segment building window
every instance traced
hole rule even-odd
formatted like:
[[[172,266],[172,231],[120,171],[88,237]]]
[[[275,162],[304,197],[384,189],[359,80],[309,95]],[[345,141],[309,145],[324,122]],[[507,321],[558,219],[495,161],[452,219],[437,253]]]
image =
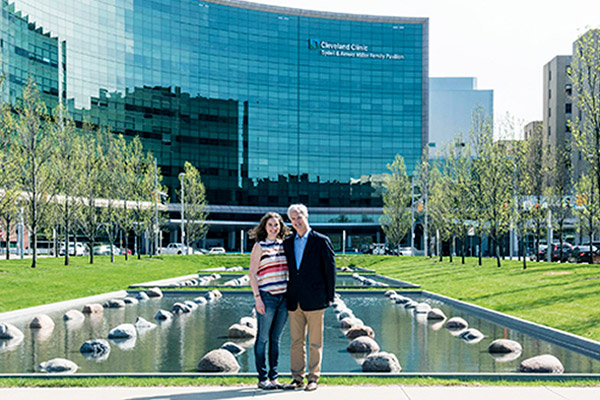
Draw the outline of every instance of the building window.
[[[549,78],[548,78],[550,82],[552,79],[552,73],[550,69],[549,71]]]
[[[548,111],[548,117],[551,117],[551,109],[549,106]]]
[[[566,84],[565,87],[565,93],[567,96],[571,96],[572,94],[572,85],[570,84]]]
[[[551,93],[551,89],[549,89],[548,92],[548,98],[551,99],[552,98]]]
[[[565,111],[567,114],[571,114],[572,110],[572,104],[570,103],[566,103],[565,106]]]
[[[551,136],[551,128],[552,127],[548,126],[548,136]]]
[[[566,121],[565,126],[565,132],[570,133],[571,131],[570,121]]]

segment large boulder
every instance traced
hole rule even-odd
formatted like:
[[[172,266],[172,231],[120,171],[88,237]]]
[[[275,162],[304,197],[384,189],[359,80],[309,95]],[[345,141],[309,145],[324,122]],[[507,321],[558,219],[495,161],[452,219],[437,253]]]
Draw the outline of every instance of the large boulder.
[[[133,338],[137,336],[137,332],[133,324],[121,324],[111,330],[108,335],[108,339],[126,339]]]
[[[138,292],[135,298],[140,301],[144,301],[149,299],[149,297],[147,293],[145,292]]]
[[[111,299],[104,303],[103,306],[105,308],[111,308],[115,309],[123,308],[125,307],[125,303],[124,300],[120,299]]]
[[[198,304],[192,301],[188,300],[184,301],[183,304],[187,306],[192,311],[197,309],[198,308]]]
[[[436,321],[445,320],[446,318],[445,313],[444,315],[443,311],[438,308],[433,308],[427,312],[427,320],[432,320]]]
[[[83,306],[82,313],[85,314],[102,314],[104,309],[103,308],[101,304],[95,303],[91,303],[93,304],[87,304]]]
[[[66,321],[81,321],[85,319],[85,317],[82,312],[73,309],[66,312],[63,316],[63,320]]]
[[[12,325],[7,323],[0,323],[0,353],[7,351],[14,350],[24,339],[24,335],[19,329]]]
[[[205,297],[201,296],[200,297],[194,298],[194,302],[199,305],[205,305],[207,303],[207,299]]]
[[[45,329],[49,330],[53,329],[55,325],[53,320],[48,316],[44,314],[40,314],[40,315],[35,316],[32,320],[29,325],[30,328],[35,329]]]
[[[347,347],[347,351],[351,353],[373,353],[379,351],[380,349],[379,345],[371,338],[367,336],[362,336],[353,340]]]
[[[342,311],[337,315],[338,321],[341,321],[346,318],[354,318],[354,315],[352,311],[348,309],[343,311]]]
[[[256,336],[256,330],[244,325],[238,324],[232,324],[228,329],[228,338],[242,339],[253,338]]]
[[[217,349],[209,352],[203,356],[198,365],[197,370],[200,372],[230,372],[235,373],[241,368],[234,355],[230,351],[223,349]]]
[[[507,339],[497,339],[492,342],[488,347],[488,352],[494,354],[506,354],[514,352],[522,352],[522,348],[521,344],[515,341]]]
[[[459,317],[452,317],[446,322],[445,326],[448,330],[453,331],[461,331],[468,328],[468,323],[463,318]]]
[[[385,352],[379,352],[367,356],[362,365],[362,372],[380,372],[399,373],[402,369],[398,360],[396,356],[393,354]]]
[[[356,326],[352,327],[347,331],[345,335],[347,339],[352,340],[356,339],[357,337],[366,336],[371,338],[375,338],[375,334],[372,328],[367,326],[361,325],[363,326]]]
[[[239,322],[240,325],[243,325],[255,330],[257,329],[257,319],[255,318],[250,317],[246,316],[247,317],[242,317]]]
[[[49,373],[70,374],[75,373],[78,368],[77,364],[69,360],[60,358],[56,358],[42,363],[37,367],[40,371]]]
[[[164,295],[163,294],[160,288],[156,287],[154,287],[147,290],[146,293],[150,298],[160,298]]]
[[[545,354],[523,360],[520,365],[520,371],[526,373],[549,373],[560,374],[564,373],[564,368],[562,364],[555,356],[549,354]]]
[[[21,339],[25,336],[24,335],[20,330],[13,325],[8,323],[0,323],[0,340],[8,340]]]
[[[132,297],[125,297],[123,300],[123,302],[127,305],[132,305],[140,303],[138,302],[140,301],[136,298]]]
[[[384,296],[389,298],[390,297],[393,295],[397,295],[397,292],[393,290],[387,290],[384,294]]]
[[[484,337],[483,333],[478,330],[474,328],[469,328],[469,329],[462,331],[462,333],[458,336],[462,339],[468,343],[473,344],[480,342]]]
[[[221,347],[221,349],[224,349],[230,352],[235,356],[242,354],[245,350],[243,347],[235,343],[229,341],[229,342],[224,343]]]
[[[353,317],[349,317],[342,319],[340,322],[340,329],[345,330],[351,329],[352,327],[364,325],[363,321],[357,318]]]
[[[415,308],[415,313],[423,314],[427,314],[431,309],[431,306],[427,303],[423,303],[418,303]]]
[[[161,309],[157,312],[157,313],[154,318],[159,321],[165,321],[170,320],[173,318],[173,314],[171,312]]]
[[[178,302],[177,302],[173,304],[171,311],[171,313],[176,314],[183,314],[190,313],[191,311],[191,309],[186,305],[182,303]]]
[[[139,331],[143,331],[151,329],[156,327],[157,325],[153,323],[148,321],[141,317],[137,317],[135,324],[134,322],[134,327]]]
[[[135,347],[137,339],[137,335],[133,337],[127,338],[109,338],[110,342],[121,350],[126,351],[132,350]]]
[[[413,301],[409,298],[404,296],[398,295],[395,299],[395,303],[398,304],[403,305],[407,303]]]
[[[96,361],[102,361],[107,359],[109,355],[111,350],[110,345],[107,340],[101,339],[97,339],[84,342],[80,348],[80,351],[84,357],[88,359],[92,359]]]

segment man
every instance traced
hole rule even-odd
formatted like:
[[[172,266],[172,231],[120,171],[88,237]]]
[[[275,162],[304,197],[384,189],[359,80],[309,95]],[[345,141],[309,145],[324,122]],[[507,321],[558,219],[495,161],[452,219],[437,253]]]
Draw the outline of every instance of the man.
[[[289,271],[289,278],[287,296],[287,303],[291,341],[290,353],[292,382],[284,386],[284,389],[300,389],[304,387],[304,380],[306,364],[306,334],[308,330],[309,347],[308,380],[305,390],[310,391],[316,390],[321,368],[323,340],[323,318],[325,309],[331,304],[334,298],[335,286],[335,255],[329,238],[311,229],[308,223],[308,211],[305,205],[295,204],[289,207],[287,213],[296,234],[285,240],[283,244]]]

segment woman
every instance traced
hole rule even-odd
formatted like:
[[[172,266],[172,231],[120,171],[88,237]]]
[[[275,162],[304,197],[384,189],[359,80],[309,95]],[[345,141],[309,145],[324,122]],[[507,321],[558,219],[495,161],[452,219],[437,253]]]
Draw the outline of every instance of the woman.
[[[261,218],[259,225],[249,232],[249,237],[257,240],[250,255],[249,278],[254,297],[257,314],[258,332],[254,348],[256,367],[259,379],[258,387],[262,389],[278,389],[283,387],[277,380],[278,376],[277,372],[280,337],[287,319],[286,295],[288,276],[288,268],[282,244],[284,238],[289,235],[290,229],[285,225],[281,216],[273,212],[269,212]],[[266,353],[267,341],[269,346],[269,369],[267,373],[266,360]]]

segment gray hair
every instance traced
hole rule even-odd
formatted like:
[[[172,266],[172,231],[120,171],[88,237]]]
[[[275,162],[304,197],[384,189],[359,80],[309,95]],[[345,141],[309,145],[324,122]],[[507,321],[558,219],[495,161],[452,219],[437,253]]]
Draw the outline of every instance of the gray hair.
[[[291,220],[290,215],[293,212],[299,213],[297,214],[304,215],[308,220],[308,210],[306,206],[302,204],[293,204],[291,205],[290,205],[287,211],[287,215]]]

